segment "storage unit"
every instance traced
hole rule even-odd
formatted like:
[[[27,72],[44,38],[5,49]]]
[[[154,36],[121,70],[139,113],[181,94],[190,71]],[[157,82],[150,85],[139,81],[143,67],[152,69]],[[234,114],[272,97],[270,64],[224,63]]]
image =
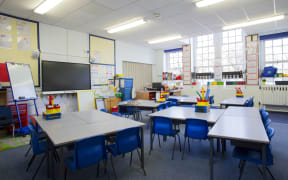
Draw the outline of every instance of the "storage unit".
[[[123,94],[122,99],[124,101],[132,99],[132,94],[133,82],[133,78],[119,78],[119,88],[121,93]]]

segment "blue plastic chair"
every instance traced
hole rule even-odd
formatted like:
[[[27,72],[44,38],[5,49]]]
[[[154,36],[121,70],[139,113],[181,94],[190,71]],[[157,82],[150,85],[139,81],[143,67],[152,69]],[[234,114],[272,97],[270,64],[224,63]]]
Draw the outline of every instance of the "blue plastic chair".
[[[187,119],[186,122],[185,132],[184,136],[185,136],[184,144],[184,148],[182,154],[182,161],[184,157],[184,156],[186,141],[187,137],[188,139],[188,143],[189,151],[190,153],[190,144],[189,139],[195,139],[206,140],[208,137],[208,125],[207,121],[198,119]]]
[[[27,169],[26,167],[26,172],[28,171],[34,161],[36,157],[37,156],[45,153],[46,151],[46,138],[42,137],[41,139],[39,136],[39,135],[33,127],[34,126],[29,125],[28,126],[30,133],[31,138],[30,143],[31,143],[33,155],[28,164]],[[35,172],[32,179],[36,179],[35,178],[44,161],[46,157],[46,155],[44,155],[41,160],[40,163]]]
[[[107,113],[108,113],[108,110],[106,109],[100,109],[100,111]]]
[[[262,165],[263,164],[262,159],[262,155],[261,150],[248,149],[248,148],[235,147],[233,151],[233,157],[240,160],[239,167],[240,167],[240,171],[239,180],[241,179],[244,169],[246,162],[247,161],[256,164],[258,169],[261,173],[262,175],[262,172],[258,165]],[[271,144],[270,144],[266,146],[266,163],[267,167],[266,167],[269,174],[271,175],[272,179],[275,179],[271,172],[268,168],[268,166],[272,166],[273,164],[273,158]],[[271,142],[271,140],[275,133],[275,131],[273,128],[269,128],[266,130],[269,138]]]
[[[74,148],[74,152],[73,156],[66,159],[64,161],[66,165],[65,170],[65,179],[67,179],[68,171],[67,172],[68,168],[73,172],[77,169],[83,168],[96,164],[98,164],[97,171],[97,177],[99,174],[100,161],[105,160],[105,173],[106,171],[106,164],[107,156],[105,142],[105,135],[100,135],[93,137],[77,141],[75,144]]]
[[[214,104],[214,96],[210,96],[209,99],[209,104],[211,104],[209,105]]]
[[[112,167],[115,175],[116,177],[116,172],[114,166],[113,160],[113,156],[115,157],[122,154],[123,155],[130,152],[131,153],[130,162],[130,167],[132,164],[133,151],[136,150],[139,158],[141,161],[141,157],[138,148],[141,149],[142,145],[141,140],[139,133],[140,128],[138,127],[134,127],[136,128],[130,128],[120,131],[119,130],[116,134],[115,143],[107,146],[108,151],[111,153],[111,161]],[[143,168],[144,174],[146,174],[145,170]]]
[[[12,132],[13,134],[13,138],[14,136],[14,132],[15,128],[14,124],[15,120],[13,120],[12,116],[11,107],[9,106],[3,106],[1,107],[0,105],[0,128],[8,126],[12,126],[13,130]]]
[[[176,134],[178,137],[179,144],[180,150],[181,153],[181,143],[179,134],[178,133],[181,131],[177,129],[173,129],[173,126],[172,121],[170,118],[162,117],[153,117],[152,120],[153,124],[152,129],[152,145],[154,140],[155,134],[157,134],[159,143],[159,147],[161,148],[160,139],[159,135],[166,136],[174,137],[174,144],[172,154],[172,161],[174,158],[174,154],[176,143]],[[149,154],[151,154],[152,148],[151,146],[151,148]]]
[[[170,99],[166,100],[171,102],[171,106],[178,106],[178,100],[177,99],[169,98]]]
[[[181,97],[190,97],[187,95],[181,95]]]
[[[160,104],[157,108],[157,111],[160,111],[165,109],[165,104],[164,103]]]
[[[170,107],[171,107],[171,102],[170,101],[166,101],[165,106],[166,109]]]
[[[121,117],[121,113],[117,112],[112,112],[112,116],[113,115]]]
[[[250,98],[248,102],[248,107],[253,107],[254,105],[254,96]]]

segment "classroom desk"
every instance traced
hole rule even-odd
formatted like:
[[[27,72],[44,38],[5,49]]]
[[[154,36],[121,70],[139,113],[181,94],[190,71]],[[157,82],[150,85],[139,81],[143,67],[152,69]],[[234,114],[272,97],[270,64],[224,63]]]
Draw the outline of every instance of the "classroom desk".
[[[152,117],[153,117],[157,116],[170,118],[179,122],[185,123],[186,119],[198,119],[205,120],[207,121],[209,125],[211,125],[215,124],[220,117],[221,117],[225,110],[223,109],[210,109],[210,112],[206,113],[201,113],[197,112],[196,113],[194,108],[186,107],[170,107],[170,108],[160,111],[150,114],[149,113],[150,121],[150,150],[153,150],[152,137]]]
[[[223,105],[226,109],[228,106],[244,106],[246,101],[250,98],[245,97],[241,98],[234,97],[232,98],[226,99],[221,102],[220,101],[220,106],[222,109]]]
[[[119,103],[119,106],[128,107],[133,107],[139,110],[148,110],[152,111],[152,113],[156,111],[159,106],[164,103],[164,104],[167,102],[158,103],[152,100],[135,100],[133,101],[126,101]],[[139,120],[139,118],[140,117],[136,116],[136,119]]]
[[[173,96],[169,98],[173,99],[177,99],[178,103],[182,105],[184,104],[187,105],[192,105],[197,104],[197,100],[196,97],[189,97],[177,96]]]
[[[266,179],[266,145],[269,144],[269,140],[258,109],[251,107],[228,107],[228,108],[213,127],[209,132],[208,135],[210,138],[210,179],[212,180],[214,177],[213,171],[214,145],[213,138],[220,138],[226,140],[230,140],[238,142],[246,148],[248,144],[251,146],[257,147],[257,146],[261,148],[262,152],[263,166],[262,165],[263,171],[264,179]]]
[[[142,141],[141,156],[141,166],[145,173],[144,164],[144,145],[143,126],[146,124],[135,121],[116,116],[110,114],[95,110],[96,111],[77,112],[63,113],[61,119],[50,120],[46,120],[39,116],[35,118],[37,123],[48,136],[47,149],[47,153],[48,161],[47,159],[48,174],[52,173],[52,178],[55,178],[54,165],[55,162],[53,161],[51,153],[54,152],[56,146],[61,146],[69,144],[74,143],[79,140],[103,134],[109,135],[121,130],[134,127],[141,127],[141,137]],[[63,168],[63,158],[60,166]],[[63,157],[63,149],[62,150],[62,157]]]

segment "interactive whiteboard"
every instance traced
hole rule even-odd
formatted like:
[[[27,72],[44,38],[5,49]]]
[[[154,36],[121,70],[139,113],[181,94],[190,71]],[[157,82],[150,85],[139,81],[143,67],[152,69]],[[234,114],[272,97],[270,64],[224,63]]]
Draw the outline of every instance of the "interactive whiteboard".
[[[9,76],[11,87],[12,89],[13,99],[17,101],[18,100],[36,99],[37,98],[33,81],[30,65],[26,64],[12,63],[8,63],[7,61],[6,66],[7,64],[7,69]]]

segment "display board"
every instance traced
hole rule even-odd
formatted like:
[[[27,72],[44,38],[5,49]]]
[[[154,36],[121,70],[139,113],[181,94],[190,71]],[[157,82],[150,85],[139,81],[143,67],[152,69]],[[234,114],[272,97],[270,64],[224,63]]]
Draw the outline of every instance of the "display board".
[[[246,70],[247,68],[246,83],[248,85],[258,85],[259,82],[258,81],[259,76],[258,73],[258,65],[259,61],[258,50],[258,35],[256,34],[257,35],[252,35],[246,36]]]
[[[90,62],[93,63],[102,64],[106,64],[115,65],[115,40],[110,39],[96,36],[91,34],[89,35],[90,49],[89,47],[90,53]]]
[[[30,65],[25,64],[7,63],[7,68],[11,85],[12,89],[13,97],[14,100],[35,99],[37,98],[31,72]]]
[[[0,13],[0,63],[10,62],[26,64],[30,65],[35,86],[39,86],[39,68],[40,58],[36,59],[32,59],[32,51],[39,49],[39,41],[38,37],[39,33],[39,23],[35,21],[28,20],[21,18],[14,17]],[[2,83],[3,86],[10,86],[10,83]]]
[[[86,111],[96,110],[94,94],[95,93],[91,90],[87,91],[77,91],[78,110],[79,112]]]
[[[182,52],[183,50],[182,54],[184,55],[182,55],[183,71],[183,84],[186,85],[191,85],[191,78],[192,80],[191,73],[191,45],[183,45]]]
[[[112,79],[114,75],[115,69],[115,67],[110,65],[91,64],[90,64],[91,78],[91,86],[93,89],[93,86],[106,85],[110,84],[109,83],[108,79]]]

